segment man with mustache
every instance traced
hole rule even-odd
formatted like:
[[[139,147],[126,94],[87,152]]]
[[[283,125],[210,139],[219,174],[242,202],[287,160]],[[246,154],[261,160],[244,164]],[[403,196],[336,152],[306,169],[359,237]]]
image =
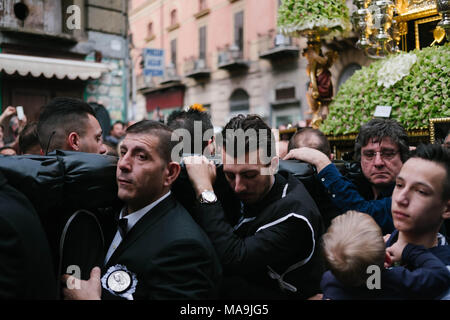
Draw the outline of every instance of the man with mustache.
[[[171,194],[170,187],[180,173],[180,164],[172,160],[172,150],[175,144],[172,138],[172,130],[160,122],[145,120],[137,123],[129,127],[120,145],[120,156],[117,166],[118,197],[126,203],[118,217],[118,222],[108,228],[105,224],[105,237],[110,243],[102,270],[97,267],[92,269],[90,279],[86,281],[81,280],[79,289],[66,288],[63,293],[67,299],[81,300],[88,299],[115,299],[119,298],[131,300],[152,299],[206,299],[215,297],[217,287],[221,274],[221,267],[214,250],[207,236]],[[68,281],[69,286],[76,286],[76,282],[73,278]]]
[[[240,200],[240,211],[230,212],[229,200],[218,200],[215,193],[222,191],[213,189],[216,173],[216,166],[204,157],[189,157],[185,159],[186,168],[199,202],[195,209],[196,219],[209,236],[221,260],[225,277],[221,293],[223,298],[240,299],[305,299],[313,296],[320,292],[319,283],[323,270],[318,248],[320,237],[323,231],[321,217],[313,200],[301,182],[291,175],[275,174],[279,162],[274,145],[274,138],[269,126],[257,115],[240,115],[231,119],[222,131],[223,143],[222,157],[224,174],[232,194]],[[239,220],[231,221],[237,212]]]

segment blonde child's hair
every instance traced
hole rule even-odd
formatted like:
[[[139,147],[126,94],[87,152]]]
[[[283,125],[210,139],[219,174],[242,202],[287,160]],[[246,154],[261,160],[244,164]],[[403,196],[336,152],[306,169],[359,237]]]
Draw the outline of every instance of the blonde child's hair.
[[[366,282],[367,276],[367,267],[371,265],[376,265],[382,268],[384,264],[385,254],[385,244],[381,230],[372,217],[367,214],[355,211],[349,211],[344,214],[340,215],[333,219],[331,225],[322,239],[323,249],[325,259],[330,270],[337,279],[343,284],[347,286],[359,286]]]

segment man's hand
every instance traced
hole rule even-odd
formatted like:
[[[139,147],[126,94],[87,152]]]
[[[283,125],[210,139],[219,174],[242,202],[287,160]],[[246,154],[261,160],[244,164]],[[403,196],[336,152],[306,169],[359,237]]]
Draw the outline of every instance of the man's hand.
[[[323,294],[321,293],[319,293],[315,295],[308,298],[306,299],[309,300],[322,300],[323,298]]]
[[[61,281],[65,284],[67,284],[67,287],[63,289],[64,300],[101,300],[101,285],[100,281],[101,273],[101,269],[98,267],[96,267],[91,270],[90,279],[86,281],[77,279],[70,275],[63,275]]]
[[[324,168],[332,162],[325,154],[318,150],[306,147],[302,148],[292,149],[284,158],[284,160],[292,159],[296,159],[298,160],[307,162],[315,166],[318,173]]]
[[[17,114],[16,109],[15,107],[9,106],[8,106],[0,116],[0,123],[9,121],[12,116]],[[8,124],[9,126],[9,123]]]
[[[214,163],[203,156],[191,156],[183,158],[189,178],[194,188],[197,197],[199,197],[204,190],[213,190],[213,185],[215,181],[216,177],[216,168]]]

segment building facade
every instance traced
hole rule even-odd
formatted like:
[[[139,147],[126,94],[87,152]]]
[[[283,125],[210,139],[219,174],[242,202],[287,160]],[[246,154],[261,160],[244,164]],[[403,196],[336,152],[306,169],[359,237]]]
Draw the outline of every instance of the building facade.
[[[9,105],[22,105],[29,122],[37,119],[41,107],[51,99],[58,96],[69,96],[101,104],[107,109],[110,121],[127,119],[128,91],[128,73],[128,0],[0,0],[0,86],[1,90],[0,107],[5,108]]]
[[[131,54],[133,61],[133,101],[136,107],[136,115],[141,118],[150,117],[158,110],[167,115],[173,110],[196,103],[202,104],[210,109],[215,126],[222,126],[233,116],[239,113],[252,113],[261,115],[271,126],[276,127],[283,124],[293,124],[309,118],[307,101],[305,96],[309,80],[306,74],[306,60],[302,55],[302,51],[306,46],[306,39],[285,37],[277,32],[277,14],[280,0],[132,0],[130,6],[129,17],[133,43]],[[336,91],[339,83],[345,80],[356,69],[369,63],[364,55],[353,47],[352,38],[329,43],[330,49],[339,51],[340,57],[332,68],[333,80]],[[145,49],[162,49],[164,56],[164,74],[143,71],[153,67],[146,60]]]

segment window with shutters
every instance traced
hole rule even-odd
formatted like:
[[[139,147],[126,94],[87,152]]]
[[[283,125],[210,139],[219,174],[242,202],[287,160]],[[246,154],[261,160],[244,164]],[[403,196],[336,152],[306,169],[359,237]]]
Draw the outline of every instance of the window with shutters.
[[[245,12],[241,11],[234,14],[234,44],[238,47],[240,51],[243,51],[244,41],[244,13]]]
[[[202,26],[204,27],[199,28],[199,59],[204,60],[206,59],[206,33],[207,31],[206,26]]]
[[[170,45],[171,59],[171,63],[176,70],[177,56],[177,41],[178,40],[174,39],[172,41],[171,39]]]

